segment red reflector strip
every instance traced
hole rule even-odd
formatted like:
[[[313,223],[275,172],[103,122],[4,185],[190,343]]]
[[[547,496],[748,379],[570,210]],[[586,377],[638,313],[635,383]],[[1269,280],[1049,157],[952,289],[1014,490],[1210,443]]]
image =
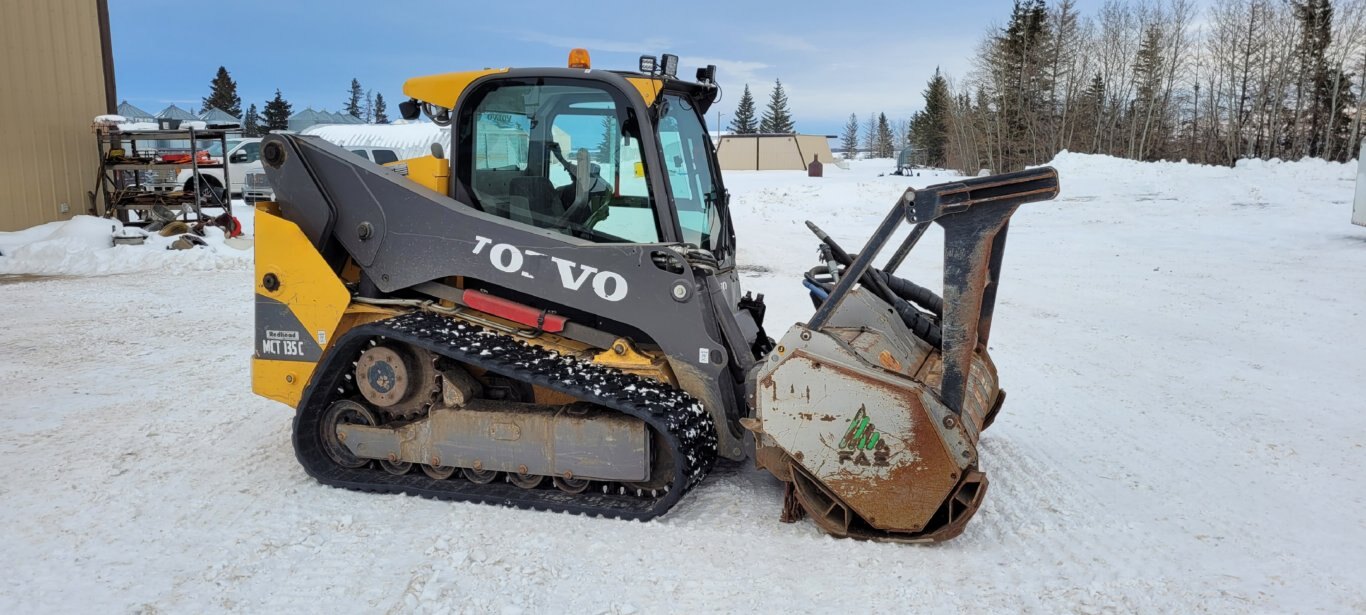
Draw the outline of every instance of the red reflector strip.
[[[520,303],[473,290],[465,290],[462,297],[464,302],[471,308],[524,325],[539,328],[546,332],[555,333],[562,332],[568,319],[560,315],[545,313],[541,322],[543,311]]]

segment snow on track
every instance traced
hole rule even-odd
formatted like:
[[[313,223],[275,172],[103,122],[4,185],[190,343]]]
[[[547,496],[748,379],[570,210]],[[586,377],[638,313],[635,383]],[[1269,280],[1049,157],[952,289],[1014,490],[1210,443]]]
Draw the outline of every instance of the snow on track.
[[[288,440],[290,409],[250,394],[251,273],[244,270],[174,273],[175,267],[129,275],[0,283],[0,308],[8,324],[0,333],[0,457],[10,470],[0,487],[0,612],[30,611],[489,612],[827,611],[851,607],[890,611],[1362,611],[1366,596],[1356,576],[1366,567],[1362,433],[1366,423],[1366,230],[1348,225],[1353,173],[1346,165],[1250,163],[1235,169],[1140,163],[1066,154],[1056,160],[1064,189],[1058,201],[1024,206],[1012,224],[991,348],[1010,399],[981,444],[990,487],[984,507],[960,539],[930,547],[864,543],[826,538],[810,523],[780,524],[778,483],[746,464],[724,464],[667,516],[645,524],[350,492],[319,486],[298,467]],[[906,185],[927,185],[937,178],[876,177],[883,162],[863,162],[818,180],[787,172],[728,173],[747,288],[768,294],[771,335],[811,313],[797,275],[813,262],[815,241],[800,223],[814,219],[854,252]],[[919,280],[935,281],[931,253],[941,245],[931,232],[905,268]]]

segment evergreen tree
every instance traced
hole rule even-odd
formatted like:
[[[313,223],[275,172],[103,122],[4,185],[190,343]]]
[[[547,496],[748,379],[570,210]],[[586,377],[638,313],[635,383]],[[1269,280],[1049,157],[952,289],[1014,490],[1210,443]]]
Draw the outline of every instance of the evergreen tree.
[[[1128,123],[1133,144],[1130,149],[1130,157],[1137,159],[1154,159],[1162,157],[1164,136],[1170,133],[1166,110],[1162,108],[1163,85],[1165,74],[1162,37],[1157,25],[1149,25],[1144,31],[1135,60],[1133,71],[1133,80],[1135,95]]]
[[[617,157],[615,153],[619,145],[620,140],[618,123],[615,115],[604,115],[601,121],[602,135],[600,144],[594,157],[598,163],[608,164],[615,162]]]
[[[253,102],[249,107],[244,119],[243,131],[245,137],[257,137],[262,136],[263,132],[262,127],[262,119],[259,117],[256,105]]]
[[[1073,146],[1073,150],[1088,153],[1097,153],[1096,145],[1104,114],[1106,97],[1105,92],[1105,84],[1101,74],[1097,72],[1085,90],[1081,94],[1077,110],[1077,141]]]
[[[909,137],[911,144],[921,151],[925,164],[934,167],[943,167],[946,162],[946,149],[948,138],[948,114],[952,103],[947,81],[936,67],[936,71],[923,93],[925,100],[925,109],[916,113],[913,117]]]
[[[762,117],[759,129],[761,133],[772,134],[791,134],[796,132],[788,105],[788,100],[779,78],[775,80],[775,85],[770,96],[770,100]]]
[[[1040,142],[1035,137],[1042,115],[1052,113],[1046,102],[1052,86],[1045,69],[1051,37],[1044,0],[1015,0],[1009,23],[993,40],[988,64],[995,83],[994,101],[999,117],[995,122],[1000,128],[1000,160],[996,161],[1000,171],[1018,170],[1026,164],[1039,162],[1038,158],[1052,153],[1035,151]]]
[[[877,120],[875,157],[882,158],[892,158],[895,154],[895,145],[890,126],[884,112],[880,113]]]
[[[1304,151],[1310,157],[1320,157],[1325,149],[1324,136],[1331,131],[1325,131],[1333,109],[1334,74],[1330,71],[1326,54],[1332,38],[1333,8],[1329,0],[1305,0],[1292,3],[1293,14],[1300,23],[1300,39],[1296,52],[1299,62],[1299,96],[1306,106],[1304,117],[1298,119],[1306,125],[1301,126],[1305,133],[1300,140],[1308,146]]]
[[[1338,69],[1334,69],[1327,81],[1331,90],[1328,95],[1331,101],[1332,89],[1336,84],[1337,90],[1337,114],[1332,114],[1329,106],[1329,116],[1324,120],[1326,137],[1321,154],[1322,158],[1346,162],[1356,156],[1359,141],[1353,138],[1353,114],[1347,110],[1356,110],[1361,114],[1360,97],[1353,89],[1351,84],[1355,75]],[[1366,88],[1362,88],[1361,94],[1366,94]]]
[[[219,66],[216,75],[211,82],[211,94],[202,100],[202,108],[206,110],[211,107],[215,107],[224,111],[235,117],[242,117],[241,99],[237,92],[237,87],[235,82],[230,76],[225,67]]]
[[[877,146],[877,113],[870,112],[866,120],[863,125],[863,146],[865,150],[869,152],[870,156],[876,156]]]
[[[386,113],[387,109],[386,104],[381,93],[376,93],[374,101],[374,123],[379,124],[388,124],[389,120]]]
[[[264,131],[277,130],[288,130],[288,119],[292,112],[292,106],[283,98],[279,89],[277,87],[274,97],[265,104],[263,116],[265,123]]]
[[[361,118],[367,123],[373,123],[374,113],[374,98],[372,90],[367,90]]]
[[[848,159],[856,158],[858,153],[860,126],[856,114],[851,113],[842,133],[841,140],[841,147],[846,153],[844,158]]]
[[[353,78],[350,88],[349,96],[347,102],[343,105],[344,112],[358,118],[362,118],[362,102],[364,91],[357,79]]]
[[[728,128],[735,134],[756,134],[759,129],[758,121],[755,115],[756,109],[756,104],[747,83]]]

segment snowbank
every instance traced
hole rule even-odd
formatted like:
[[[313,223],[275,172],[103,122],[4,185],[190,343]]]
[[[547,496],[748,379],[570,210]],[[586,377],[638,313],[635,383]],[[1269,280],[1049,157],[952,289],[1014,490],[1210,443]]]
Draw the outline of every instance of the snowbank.
[[[252,251],[231,247],[226,243],[223,231],[215,227],[207,227],[203,239],[206,245],[186,250],[168,249],[178,236],[164,237],[156,233],[148,234],[134,227],[127,227],[115,220],[89,216],[76,216],[70,220],[49,223],[16,232],[0,233],[0,274],[94,276],[156,270],[165,271],[242,270],[251,269]],[[144,235],[143,245],[115,245],[114,236]]]
[[[1232,189],[1227,185],[1211,185],[1207,182],[1234,179],[1242,185],[1269,184],[1292,180],[1286,187],[1299,191],[1304,181],[1334,181],[1350,178],[1355,172],[1355,162],[1343,163],[1315,158],[1307,158],[1296,161],[1245,159],[1237,161],[1234,167],[1193,164],[1183,161],[1142,162],[1103,155],[1075,153],[1064,150],[1046,165],[1058,169],[1066,187],[1069,175],[1087,185],[1097,182],[1113,184],[1109,191],[1117,193],[1116,187],[1143,184],[1163,192],[1174,192],[1177,188],[1194,187],[1200,192],[1191,196],[1215,195]]]
[[[405,124],[371,125],[364,124],[348,125],[316,125],[303,130],[302,134],[319,136],[325,140],[342,147],[355,146],[365,146],[386,147],[395,149],[401,159],[429,155],[431,143],[440,143],[447,152],[450,146],[450,130],[428,122],[414,122]]]

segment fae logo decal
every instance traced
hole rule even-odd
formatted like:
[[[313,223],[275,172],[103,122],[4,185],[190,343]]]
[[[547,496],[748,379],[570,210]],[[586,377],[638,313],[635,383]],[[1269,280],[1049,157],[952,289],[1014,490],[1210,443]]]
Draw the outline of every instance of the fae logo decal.
[[[858,466],[888,467],[889,447],[871,422],[867,414],[866,407],[862,406],[852,420],[848,429],[839,444],[838,456],[840,465],[848,463]],[[870,462],[869,453],[873,456]]]
[[[564,258],[549,257],[554,264],[563,287],[571,291],[579,291],[587,282],[594,294],[607,301],[614,302],[623,300],[628,295],[628,286],[624,277],[617,273],[579,264]],[[546,257],[543,253],[519,248],[508,243],[495,243],[491,238],[476,236],[476,243],[472,251],[476,255],[481,254],[485,248],[491,246],[488,250],[489,259],[493,267],[505,273],[519,273],[523,277],[534,279],[533,274],[523,269],[528,257]]]

